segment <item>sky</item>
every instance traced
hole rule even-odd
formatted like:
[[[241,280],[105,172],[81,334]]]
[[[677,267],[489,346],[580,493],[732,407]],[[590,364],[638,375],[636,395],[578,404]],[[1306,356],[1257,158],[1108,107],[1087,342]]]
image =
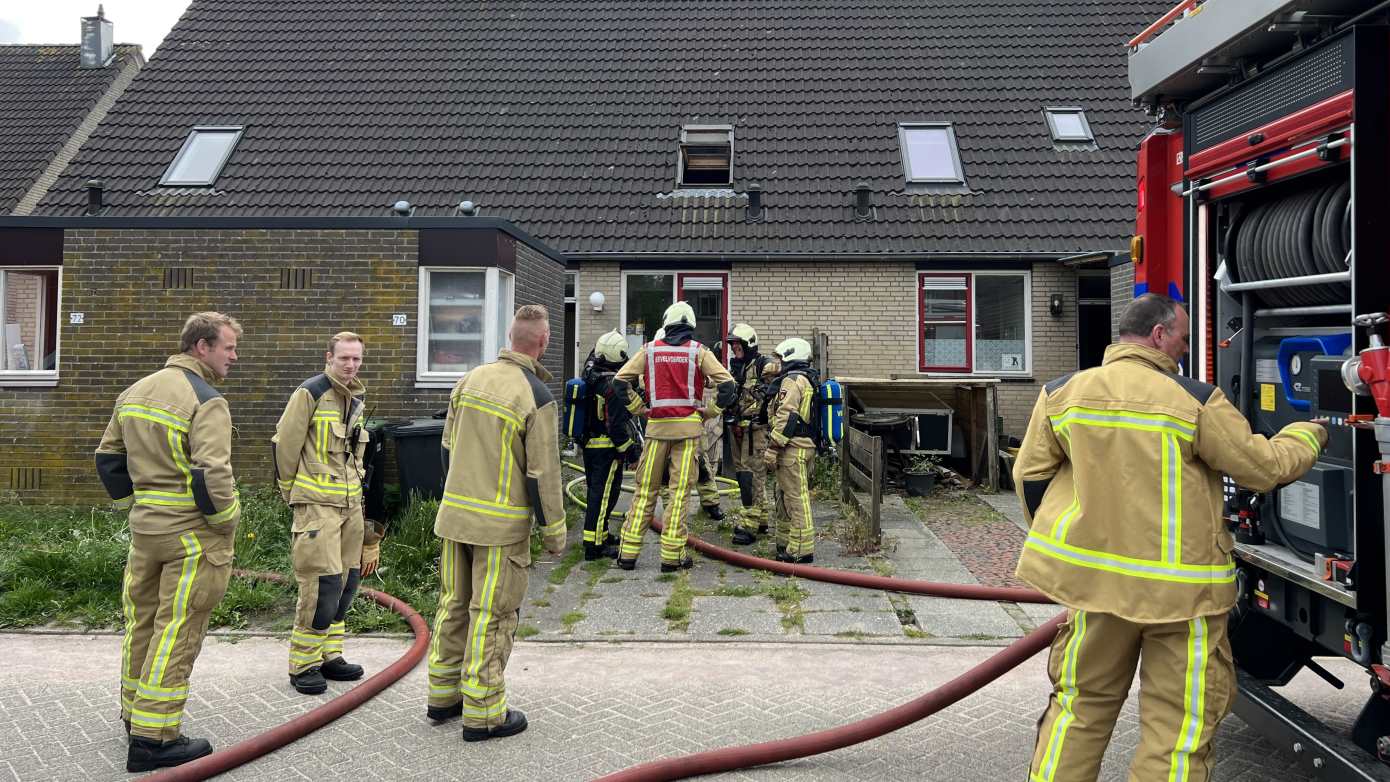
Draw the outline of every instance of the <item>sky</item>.
[[[6,0],[0,3],[0,43],[57,44],[74,44],[79,42],[81,17],[95,15],[98,4],[104,5],[105,16],[112,24],[116,43],[136,43],[141,45],[144,57],[148,60],[190,2],[186,0]]]

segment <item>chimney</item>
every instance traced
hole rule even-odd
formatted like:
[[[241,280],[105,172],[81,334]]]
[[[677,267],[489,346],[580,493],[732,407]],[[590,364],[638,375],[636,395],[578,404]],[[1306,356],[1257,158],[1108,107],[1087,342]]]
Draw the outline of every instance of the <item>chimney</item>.
[[[104,9],[100,4],[95,17],[82,17],[81,23],[80,68],[103,68],[109,65],[114,56],[113,29],[112,23],[104,18]]]
[[[866,182],[857,182],[854,188],[854,211],[856,219],[863,220],[871,220],[874,216],[871,195],[870,185]]]
[[[756,183],[750,183],[746,188],[747,203],[745,220],[748,222],[757,222],[762,220],[762,189],[760,185]]]
[[[87,215],[99,215],[104,209],[104,181],[97,179],[91,179],[85,183],[88,199]]]

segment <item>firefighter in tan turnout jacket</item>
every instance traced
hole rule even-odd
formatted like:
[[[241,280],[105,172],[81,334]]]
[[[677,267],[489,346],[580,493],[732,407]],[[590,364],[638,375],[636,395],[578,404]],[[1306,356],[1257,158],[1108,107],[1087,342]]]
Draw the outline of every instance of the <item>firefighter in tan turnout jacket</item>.
[[[429,654],[428,718],[440,722],[462,715],[465,742],[513,735],[527,729],[524,713],[508,707],[504,676],[527,584],[532,520],[541,528],[545,548],[558,557],[567,542],[558,445],[559,423],[557,406],[546,384],[552,377],[538,362],[550,340],[547,309],[529,304],[518,309],[510,329],[511,350],[502,351],[497,360],[469,371],[453,389],[442,441],[448,465],[444,491],[435,524],[435,533],[442,538],[441,592]]]
[[[200,651],[211,612],[224,594],[229,578],[240,508],[231,467],[232,425],[227,401],[211,384],[224,379],[235,362],[240,326],[230,317],[213,311],[189,316],[181,335],[181,353],[170,357],[162,369],[136,382],[119,395],[95,457],[98,474],[107,492],[120,506],[129,507],[130,545],[122,592],[125,627],[121,667],[121,713],[131,737],[126,770],[133,772],[178,765],[212,752],[209,741],[181,736],[181,722],[193,664]]]
[[[634,570],[643,538],[651,520],[662,477],[668,473],[671,499],[661,540],[661,571],[669,573],[694,564],[685,554],[686,533],[684,522],[691,491],[697,480],[703,421],[717,416],[736,400],[737,384],[712,351],[693,340],[694,312],[687,302],[676,302],[664,311],[662,338],[643,346],[619,371],[614,379],[615,393],[626,398],[628,409],[636,414],[643,408],[642,400],[633,387],[642,377],[648,394],[647,445],[636,468],[637,486],[623,526],[618,563],[622,569]],[[708,407],[701,403],[707,378],[716,385],[716,399]]]
[[[1310,470],[1326,441],[1326,430],[1314,423],[1292,423],[1270,439],[1252,433],[1245,419],[1218,388],[1176,374],[1178,360],[1188,348],[1188,315],[1171,298],[1147,293],[1127,306],[1119,322],[1120,341],[1106,349],[1103,365],[1048,382],[1039,396],[1014,468],[1014,481],[1032,524],[1016,574],[1070,610],[1052,646],[1049,671],[1054,691],[1041,721],[1029,777],[1032,782],[1091,782],[1097,778],[1102,757],[1135,672],[1139,668],[1141,739],[1130,769],[1130,780],[1205,781],[1211,773],[1210,740],[1235,697],[1234,669],[1227,634],[1227,612],[1236,600],[1233,540],[1223,523],[1223,474],[1246,488],[1265,492]]]
[[[356,594],[360,579],[375,571],[383,526],[363,520],[362,485],[365,474],[363,461],[369,435],[362,425],[365,387],[358,377],[364,353],[363,339],[353,332],[340,332],[329,339],[324,372],[304,382],[291,395],[273,436],[275,471],[280,494],[292,507],[291,551],[294,573],[299,587],[296,614],[289,647],[289,676],[291,685],[302,694],[319,694],[327,690],[326,680],[351,681],[363,676],[362,666],[349,663],[343,657],[346,614]]]
[[[767,424],[759,419],[762,408],[762,391],[768,378],[764,372],[779,372],[780,366],[776,360],[759,352],[757,332],[749,324],[741,323],[735,325],[727,339],[733,355],[731,371],[739,385],[739,395],[736,403],[726,414],[731,440],[730,446],[735,474],[739,485],[743,511],[734,529],[732,541],[735,545],[749,545],[756,541],[755,533],[762,534],[768,531],[766,492],[767,468],[763,465],[762,454],[767,446]]]
[[[800,564],[813,564],[815,535],[810,501],[809,478],[815,455],[813,413],[816,385],[813,379],[815,371],[810,365],[812,353],[810,344],[804,339],[790,338],[779,344],[775,350],[781,362],[778,378],[773,381],[777,390],[769,403],[767,448],[762,452],[762,462],[766,470],[774,472],[786,517],[778,531],[776,560]]]

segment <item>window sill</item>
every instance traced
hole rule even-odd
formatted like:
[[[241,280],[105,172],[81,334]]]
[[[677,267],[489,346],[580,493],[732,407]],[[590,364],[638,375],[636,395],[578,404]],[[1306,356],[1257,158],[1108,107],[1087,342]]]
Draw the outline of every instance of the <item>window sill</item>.
[[[0,376],[0,388],[48,388],[57,387],[59,383],[59,376],[52,376],[32,377]]]
[[[457,379],[452,380],[430,379],[421,380],[417,379],[414,386],[417,389],[452,389],[457,383]]]
[[[917,375],[928,378],[974,380],[997,380],[1003,383],[1030,383],[1035,382],[1035,378],[1030,374],[988,373],[957,373],[933,371],[919,371]]]

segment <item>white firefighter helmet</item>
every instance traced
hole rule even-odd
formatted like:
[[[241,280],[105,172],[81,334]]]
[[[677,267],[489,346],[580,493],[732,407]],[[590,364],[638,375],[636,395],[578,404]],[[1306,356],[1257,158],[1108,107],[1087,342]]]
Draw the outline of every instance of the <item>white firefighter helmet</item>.
[[[596,342],[594,349],[595,355],[610,363],[618,364],[624,362],[628,359],[626,338],[617,330],[613,330],[601,335]]]
[[[749,348],[757,349],[758,341],[757,333],[751,325],[744,323],[738,323],[733,327],[729,336],[725,341],[741,341]]]
[[[693,328],[696,324],[695,314],[691,306],[686,301],[677,301],[665,310],[662,323],[664,327],[678,324],[684,322]]]
[[[785,361],[791,362],[800,361],[809,361],[812,356],[811,346],[806,340],[799,338],[790,338],[780,342],[776,349],[776,353]]]
[[[653,337],[653,341],[660,341],[664,339],[665,335],[665,328],[658,328]]]

